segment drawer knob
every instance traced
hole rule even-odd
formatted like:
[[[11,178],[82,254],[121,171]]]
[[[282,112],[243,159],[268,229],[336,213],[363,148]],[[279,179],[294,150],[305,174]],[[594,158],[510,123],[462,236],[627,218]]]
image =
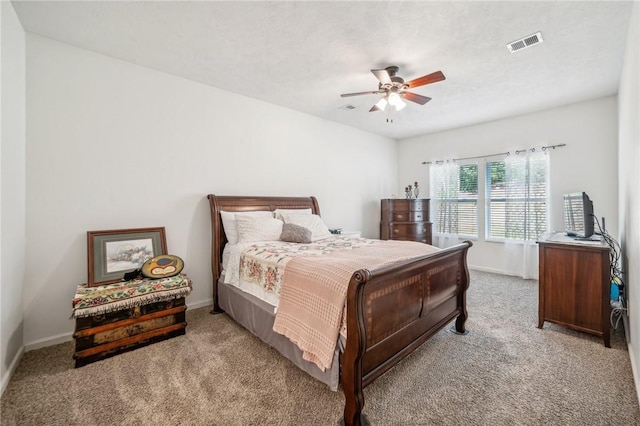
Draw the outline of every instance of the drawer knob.
[[[427,231],[426,227],[425,229],[424,227],[422,231],[423,233]]]
[[[398,235],[399,231],[398,229],[394,229],[393,231],[396,235],[397,233]]]
[[[401,214],[398,214],[397,217],[398,219],[402,219],[405,217]]]

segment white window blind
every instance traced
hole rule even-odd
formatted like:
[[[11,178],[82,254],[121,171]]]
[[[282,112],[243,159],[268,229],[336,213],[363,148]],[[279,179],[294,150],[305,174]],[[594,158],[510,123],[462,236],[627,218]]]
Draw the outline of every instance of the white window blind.
[[[487,237],[504,239],[527,240],[536,240],[547,228],[547,209],[549,157],[544,154],[532,154],[524,156],[509,157],[502,161],[486,162],[487,224]]]
[[[471,236],[477,236],[478,230],[477,221],[478,215],[477,207],[478,201],[478,164],[467,164],[459,165],[455,163],[444,163],[432,166],[431,171],[432,194],[436,194],[432,200],[434,205],[435,233],[440,234],[449,234]]]

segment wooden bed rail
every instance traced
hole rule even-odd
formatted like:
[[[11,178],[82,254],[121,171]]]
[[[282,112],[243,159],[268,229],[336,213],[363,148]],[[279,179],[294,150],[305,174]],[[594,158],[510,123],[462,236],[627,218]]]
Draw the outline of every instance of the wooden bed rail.
[[[472,243],[466,242],[438,252],[373,271],[359,270],[351,277],[347,297],[347,338],[346,347],[341,359],[342,373],[342,384],[345,396],[345,404],[343,424],[356,426],[369,424],[362,412],[364,405],[363,388],[397,364],[456,317],[455,329],[459,333],[464,333],[467,316],[466,305],[466,291],[469,285],[469,277],[466,261],[467,252]]]

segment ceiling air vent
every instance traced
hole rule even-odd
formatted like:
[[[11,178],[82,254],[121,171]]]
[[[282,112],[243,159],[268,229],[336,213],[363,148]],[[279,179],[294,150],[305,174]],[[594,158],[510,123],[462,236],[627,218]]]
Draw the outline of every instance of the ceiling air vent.
[[[543,42],[543,39],[540,31],[536,33],[510,43],[507,46],[508,50],[512,53]]]

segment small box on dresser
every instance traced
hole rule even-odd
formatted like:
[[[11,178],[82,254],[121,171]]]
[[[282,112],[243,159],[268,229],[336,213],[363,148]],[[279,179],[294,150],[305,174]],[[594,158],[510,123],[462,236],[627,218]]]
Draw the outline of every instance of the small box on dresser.
[[[422,242],[428,244],[432,244],[432,226],[429,215],[429,199],[381,199],[381,213],[380,234],[382,240],[402,240]]]

